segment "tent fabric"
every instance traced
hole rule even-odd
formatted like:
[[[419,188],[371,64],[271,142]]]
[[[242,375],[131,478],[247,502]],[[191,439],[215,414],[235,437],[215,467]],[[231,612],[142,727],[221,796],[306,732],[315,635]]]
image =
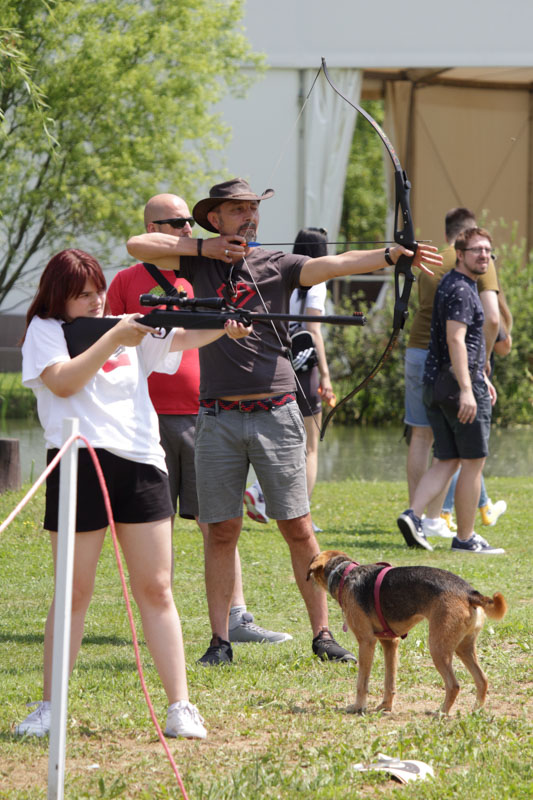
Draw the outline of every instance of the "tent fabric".
[[[303,205],[300,211],[301,227],[312,225],[326,228],[331,241],[337,240],[342,208],[342,192],[338,189],[344,185],[349,155],[357,116],[353,109],[334,92],[321,75],[310,95],[304,111],[303,151],[302,155],[303,173]],[[332,80],[342,93],[353,101],[359,103],[362,85],[362,74],[360,70],[348,69],[337,69],[330,72]]]

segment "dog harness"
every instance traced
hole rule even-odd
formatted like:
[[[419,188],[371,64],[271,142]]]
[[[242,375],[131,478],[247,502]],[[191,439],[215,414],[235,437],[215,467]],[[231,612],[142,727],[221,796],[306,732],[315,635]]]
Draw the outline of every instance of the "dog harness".
[[[376,637],[380,639],[387,639],[398,638],[398,635],[390,628],[383,615],[380,602],[380,591],[383,580],[388,571],[394,567],[386,562],[377,562],[377,565],[383,567],[377,575],[374,587],[374,600],[376,612],[379,620],[383,628],[383,631],[375,633]],[[362,566],[357,562],[349,562],[343,572],[340,580],[337,598],[342,611],[342,606],[340,600],[345,581],[350,572],[357,567]],[[347,562],[342,562],[330,575],[328,581],[328,589],[330,589],[332,578],[342,567]],[[348,628],[345,621],[342,628],[346,632]],[[406,638],[407,634],[403,634],[401,638]]]

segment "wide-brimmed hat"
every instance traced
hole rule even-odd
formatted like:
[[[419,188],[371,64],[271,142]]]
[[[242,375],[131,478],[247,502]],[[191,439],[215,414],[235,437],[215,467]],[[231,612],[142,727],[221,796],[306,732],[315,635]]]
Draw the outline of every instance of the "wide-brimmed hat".
[[[218,233],[217,229],[211,225],[207,217],[208,213],[223,202],[230,200],[253,200],[259,202],[274,196],[274,189],[268,189],[260,196],[254,193],[245,179],[241,178],[236,178],[231,180],[215,185],[210,189],[209,197],[200,201],[194,206],[192,214],[196,222],[207,230]]]

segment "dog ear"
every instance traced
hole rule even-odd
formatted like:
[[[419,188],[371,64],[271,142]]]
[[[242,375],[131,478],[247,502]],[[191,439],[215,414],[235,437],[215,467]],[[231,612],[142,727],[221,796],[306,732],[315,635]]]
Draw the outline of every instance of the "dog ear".
[[[314,569],[316,565],[314,563],[316,560],[320,555],[320,553],[316,553],[313,557],[310,562],[306,578],[307,581],[309,581],[313,573]]]

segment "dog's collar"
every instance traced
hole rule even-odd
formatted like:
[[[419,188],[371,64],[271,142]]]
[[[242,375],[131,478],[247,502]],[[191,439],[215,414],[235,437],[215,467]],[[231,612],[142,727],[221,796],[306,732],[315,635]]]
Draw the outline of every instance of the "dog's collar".
[[[340,580],[338,596],[339,604],[340,602],[340,596],[345,579],[351,570],[360,565],[356,562],[350,561],[342,561],[337,567],[333,569],[328,578],[328,592],[332,595],[333,581],[340,571],[344,570]]]

